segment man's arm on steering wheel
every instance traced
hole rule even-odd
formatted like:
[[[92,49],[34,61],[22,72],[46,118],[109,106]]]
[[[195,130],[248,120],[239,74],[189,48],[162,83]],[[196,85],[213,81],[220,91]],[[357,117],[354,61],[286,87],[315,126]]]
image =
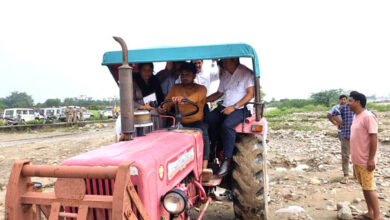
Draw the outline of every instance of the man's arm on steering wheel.
[[[168,96],[164,99],[166,100],[170,99],[173,101],[169,103],[167,103],[163,106],[159,106],[158,109],[159,112],[161,113],[165,113],[169,110],[171,105],[174,103],[183,104],[182,100],[186,98],[182,96],[176,96],[169,98]]]
[[[174,104],[171,102],[169,103],[167,103],[163,106],[160,105],[158,108],[159,113],[164,113],[168,112],[168,111],[171,107]],[[170,99],[174,96],[175,90],[174,92],[175,88],[174,90],[175,85],[173,85],[170,89],[167,95],[164,100],[166,100]]]
[[[206,87],[202,86],[198,89],[188,97],[184,97],[180,95],[177,95],[177,92],[172,92],[172,88],[170,91],[167,96],[165,100],[167,101],[167,100],[171,99],[171,102],[168,102],[158,108],[159,112],[163,114],[164,113],[166,113],[170,109],[172,105],[176,103],[180,105],[185,104],[195,105],[203,109],[206,102],[206,97],[207,91]],[[192,104],[187,102],[189,101],[193,103]]]

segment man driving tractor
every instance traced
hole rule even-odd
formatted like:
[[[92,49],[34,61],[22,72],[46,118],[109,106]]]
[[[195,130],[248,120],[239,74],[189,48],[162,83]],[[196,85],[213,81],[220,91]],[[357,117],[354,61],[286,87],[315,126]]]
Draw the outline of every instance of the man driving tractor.
[[[165,99],[166,100],[170,99],[173,101],[164,105],[158,109],[160,113],[166,113],[171,109],[172,105],[176,103],[180,105],[180,110],[183,114],[194,111],[195,107],[182,101],[184,98],[189,100],[193,102],[198,105],[199,110],[196,114],[182,118],[182,125],[185,127],[196,128],[201,129],[204,143],[203,165],[202,166],[204,175],[202,176],[205,178],[209,178],[212,174],[212,170],[207,168],[209,156],[210,149],[210,145],[208,133],[208,125],[203,121],[204,115],[204,108],[206,101],[206,96],[207,90],[205,86],[194,83],[195,78],[197,73],[195,64],[185,62],[187,63],[183,63],[179,69],[181,80],[181,84],[176,84],[172,86]]]

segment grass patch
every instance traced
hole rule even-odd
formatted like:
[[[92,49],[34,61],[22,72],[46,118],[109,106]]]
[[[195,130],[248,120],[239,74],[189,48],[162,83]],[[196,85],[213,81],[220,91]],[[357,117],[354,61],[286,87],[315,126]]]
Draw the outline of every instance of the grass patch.
[[[292,117],[291,117],[284,115],[283,115],[276,117],[278,115],[273,115],[275,116],[271,116],[267,117],[267,121],[270,122],[278,122],[293,121]]]
[[[26,124],[30,125],[37,124],[43,124],[43,120],[29,120],[31,121],[27,121]]]
[[[327,119],[327,115],[328,114],[325,113],[321,114],[319,118],[325,119],[326,117]]]
[[[380,105],[372,103],[367,103],[366,107],[370,109],[375,110],[381,112],[383,112],[390,111],[390,104],[386,104]]]
[[[329,107],[327,107],[323,105],[308,105],[301,108],[305,111],[329,111]]]
[[[289,114],[303,112],[322,111],[327,111],[330,109],[322,105],[314,105],[310,104],[312,105],[307,105],[300,108],[294,108],[296,107],[288,108],[279,108],[268,111],[264,113],[265,117],[271,117]],[[325,113],[324,116],[321,115],[321,117],[327,117]]]
[[[95,116],[93,117],[91,117],[85,120],[89,121],[95,121],[100,120],[99,110],[89,110],[87,111],[91,113]],[[108,119],[107,117],[103,115],[102,120],[106,120]]]
[[[88,110],[88,112],[93,114],[94,116],[94,118],[99,118],[99,110]]]
[[[282,121],[276,121],[272,122],[268,121],[269,123],[268,122],[269,127],[273,130],[285,130],[290,129],[288,130],[303,131],[317,131],[321,130],[321,128],[317,126],[303,125],[300,122],[302,121],[298,120],[294,121],[296,122]]]
[[[285,123],[269,123],[268,125],[272,130],[276,130],[289,129],[291,128],[291,126]]]

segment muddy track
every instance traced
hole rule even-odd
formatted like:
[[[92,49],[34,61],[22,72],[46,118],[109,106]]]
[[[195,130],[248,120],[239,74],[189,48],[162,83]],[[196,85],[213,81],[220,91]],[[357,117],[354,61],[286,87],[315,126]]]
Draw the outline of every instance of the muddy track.
[[[60,134],[49,134],[43,135],[36,137],[23,137],[18,138],[19,135],[16,134],[14,138],[9,140],[2,140],[0,143],[0,148],[3,147],[14,146],[18,146],[26,144],[44,143],[61,142],[59,141],[74,140],[80,140],[97,137],[101,135],[105,136],[106,135],[112,135],[114,131],[110,130],[107,130],[99,132],[94,131],[90,131],[79,133],[73,133],[75,132]]]

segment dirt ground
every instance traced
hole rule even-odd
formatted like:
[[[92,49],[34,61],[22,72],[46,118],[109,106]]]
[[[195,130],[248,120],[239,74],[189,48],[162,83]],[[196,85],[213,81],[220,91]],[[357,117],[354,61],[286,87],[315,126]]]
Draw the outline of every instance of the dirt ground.
[[[337,219],[336,203],[348,201],[358,210],[362,211],[366,210],[364,198],[360,187],[353,178],[348,185],[338,183],[342,175],[341,166],[340,145],[337,137],[337,130],[319,113],[294,114],[281,118],[270,118],[271,127],[268,138],[268,160],[270,187],[269,219],[331,219]],[[66,158],[113,143],[114,139],[114,124],[92,124],[82,128],[66,128],[13,133],[0,133],[0,211],[4,214],[4,203],[9,174],[14,160],[31,160],[33,164],[58,164]],[[386,219],[385,215],[390,215],[390,120],[390,112],[379,114],[380,127],[379,140],[379,148],[376,181],[380,202],[382,217]],[[223,220],[234,219],[232,202],[227,201],[214,201],[206,213],[204,219]],[[303,213],[298,214],[276,213],[277,209],[289,207],[287,206],[298,206],[304,209]],[[48,189],[52,188],[53,180],[43,180],[44,187]],[[4,215],[0,214],[0,220]]]

